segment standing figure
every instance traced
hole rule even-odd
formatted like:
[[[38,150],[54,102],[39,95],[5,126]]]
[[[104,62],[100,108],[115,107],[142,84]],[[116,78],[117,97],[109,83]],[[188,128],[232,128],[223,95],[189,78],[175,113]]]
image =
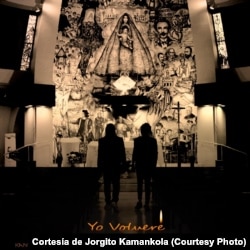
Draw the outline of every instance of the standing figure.
[[[176,73],[180,81],[189,79],[190,73],[190,68],[188,63],[187,63],[185,58],[181,57],[179,61],[180,61],[180,65],[178,67],[176,71]]]
[[[104,129],[105,118],[103,117],[101,112],[99,112],[98,111],[97,116],[95,119],[95,140],[97,140],[102,137],[102,136]]]
[[[124,139],[127,137],[127,132],[128,134],[129,129],[127,125],[124,120],[125,120],[122,116],[118,116],[118,117],[115,124],[116,130],[118,136]]]
[[[136,26],[132,18],[128,13],[124,13],[119,19],[112,34],[111,35],[94,69],[94,73],[99,76],[114,75],[119,76],[125,72],[130,76],[135,75],[150,75],[155,73],[155,70],[152,57],[150,52],[140,32]]]
[[[98,144],[98,152],[97,165],[100,171],[103,176],[104,184],[104,191],[106,206],[105,204],[105,209],[110,209],[113,207],[114,211],[119,212],[117,204],[119,200],[120,186],[120,176],[122,168],[126,161],[126,156],[124,142],[122,138],[117,136],[114,124],[110,123],[106,127],[105,132],[105,136],[99,139]],[[111,189],[112,191],[112,198],[111,195]]]
[[[141,136],[134,139],[134,145],[132,157],[132,162],[135,167],[136,171],[137,179],[137,189],[138,201],[134,209],[138,209],[142,208],[142,203],[143,183],[144,181],[145,193],[145,203],[144,207],[146,211],[150,209],[149,207],[151,188],[151,180],[154,174],[156,168],[158,155],[158,151],[157,142],[152,133],[151,127],[148,123],[144,123],[140,128],[141,132]]]
[[[62,132],[60,131],[59,130],[56,134],[55,142],[56,146],[57,155],[56,156],[56,161],[58,168],[61,168],[62,166],[63,157],[62,154],[62,143],[61,145]]]
[[[79,125],[79,127],[77,135],[81,137],[82,142],[86,142],[88,143],[94,139],[93,133],[92,128],[93,130],[93,121],[89,118],[89,114],[87,110],[82,110],[83,114],[82,118],[79,118],[77,121]]]

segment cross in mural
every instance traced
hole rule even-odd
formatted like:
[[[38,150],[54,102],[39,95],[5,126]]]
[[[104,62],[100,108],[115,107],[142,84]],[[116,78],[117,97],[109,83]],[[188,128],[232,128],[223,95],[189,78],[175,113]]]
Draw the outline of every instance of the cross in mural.
[[[177,152],[178,156],[178,167],[181,167],[180,149],[180,136],[182,132],[183,134],[183,131],[181,131],[180,126],[180,111],[181,109],[185,109],[184,107],[180,107],[180,103],[178,101],[177,106],[178,107],[173,107],[171,108],[177,110],[177,112],[178,116],[177,114],[178,119],[177,117],[178,131],[178,137],[177,142],[178,148]]]
[[[177,104],[188,110],[190,106],[196,118],[196,108],[194,104],[193,88],[196,82],[196,65],[192,34],[187,1],[122,1],[112,0],[107,2],[103,1],[64,1],[62,6],[55,52],[53,77],[56,87],[56,105],[53,109],[53,124],[55,132],[61,130],[64,138],[72,138],[79,137],[79,120],[84,109],[88,112],[90,121],[89,132],[92,136],[87,142],[97,141],[103,134],[108,123],[121,124],[117,122],[121,115],[126,128],[125,139],[131,141],[138,136],[139,127],[146,121],[150,124],[159,144],[166,150],[170,150],[169,140],[173,141],[171,151],[176,152],[174,139],[170,139],[170,129],[173,137],[177,134],[177,139],[180,129],[186,135],[188,152],[190,145],[190,134],[195,131],[196,119],[186,119],[183,111],[173,109]],[[149,99],[150,105],[137,104],[135,112],[129,113],[116,113],[109,104],[104,110],[98,96],[143,96]],[[174,163],[175,161],[173,156],[170,161]],[[181,161],[186,161],[185,156]]]

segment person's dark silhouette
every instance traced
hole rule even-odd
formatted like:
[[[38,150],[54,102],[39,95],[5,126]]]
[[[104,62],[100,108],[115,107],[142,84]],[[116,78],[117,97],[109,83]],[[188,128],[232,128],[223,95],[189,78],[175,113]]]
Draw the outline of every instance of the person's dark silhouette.
[[[134,165],[136,170],[137,180],[137,187],[138,201],[134,209],[138,209],[142,208],[143,181],[144,182],[145,192],[145,204],[144,206],[146,210],[149,210],[149,206],[151,190],[151,182],[157,163],[158,153],[157,142],[152,133],[151,127],[148,123],[144,123],[140,128],[141,132],[141,136],[134,139],[134,146],[133,150],[132,161]]]
[[[97,163],[98,167],[103,175],[104,185],[104,191],[106,206],[105,204],[105,209],[109,209],[113,207],[115,211],[118,211],[117,203],[119,199],[120,187],[120,176],[122,168],[126,161],[126,156],[124,142],[122,138],[117,136],[114,124],[107,124],[105,131],[105,136],[98,140],[98,156]],[[112,193],[111,191],[111,185],[112,186]],[[111,198],[111,193],[113,194]]]
[[[56,148],[57,152],[56,161],[58,168],[61,168],[62,166],[63,157],[62,154],[62,146],[61,139],[63,136],[61,131],[58,131],[56,134],[55,142],[56,144]]]

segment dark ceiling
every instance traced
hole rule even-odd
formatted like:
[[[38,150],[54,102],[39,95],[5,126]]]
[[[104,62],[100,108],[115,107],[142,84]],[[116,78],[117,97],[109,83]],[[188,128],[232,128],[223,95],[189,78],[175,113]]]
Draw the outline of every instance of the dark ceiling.
[[[248,2],[248,0],[207,0],[208,6],[212,6],[216,9],[221,8],[223,8],[235,5]]]

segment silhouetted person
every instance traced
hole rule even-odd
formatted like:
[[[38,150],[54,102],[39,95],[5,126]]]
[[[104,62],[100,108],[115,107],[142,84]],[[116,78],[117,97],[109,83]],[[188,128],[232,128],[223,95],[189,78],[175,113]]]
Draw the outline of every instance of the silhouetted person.
[[[138,201],[134,209],[138,209],[142,208],[142,203],[143,183],[144,181],[145,193],[145,203],[144,208],[149,211],[149,206],[151,190],[151,180],[154,174],[155,169],[157,164],[158,150],[157,146],[157,142],[152,133],[151,127],[148,123],[144,123],[140,128],[141,132],[141,136],[134,139],[134,146],[133,150],[132,161],[134,165],[136,170],[137,180],[137,187]]]
[[[124,142],[122,138],[117,136],[115,128],[115,125],[110,123],[106,127],[105,132],[105,136],[98,140],[98,156],[97,163],[98,167],[103,175],[104,185],[104,191],[106,206],[105,204],[105,209],[109,209],[113,207],[115,211],[119,211],[118,210],[117,202],[119,201],[120,185],[120,176],[122,168],[126,161],[126,156]],[[112,198],[111,195],[111,185],[112,187]]]
[[[61,139],[63,136],[61,131],[59,131],[56,134],[56,136],[55,140],[57,152],[56,161],[58,168],[61,168],[63,159],[62,152],[62,148]]]

